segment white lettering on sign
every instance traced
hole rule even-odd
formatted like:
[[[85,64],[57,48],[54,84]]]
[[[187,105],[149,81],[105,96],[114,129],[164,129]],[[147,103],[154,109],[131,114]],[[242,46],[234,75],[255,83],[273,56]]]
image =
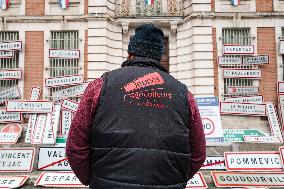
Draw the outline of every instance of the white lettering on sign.
[[[65,147],[41,147],[39,151],[39,157],[38,166],[38,170],[45,170],[52,171],[50,170],[57,171],[70,171],[71,169],[71,168],[67,159],[66,160],[66,156]]]
[[[20,98],[21,96],[19,89],[19,87],[17,86],[13,86],[13,87],[0,91],[0,104],[3,103],[5,103],[5,101],[13,98]]]
[[[14,55],[13,51],[0,51],[0,59],[3,58],[13,58],[14,56]]]
[[[218,60],[219,65],[222,66],[238,65],[241,65],[242,63],[242,58],[240,57],[227,57],[221,56],[223,57],[219,57]]]
[[[239,45],[231,45],[227,44],[223,46],[223,54],[226,55],[241,55],[254,54],[254,46],[252,45],[243,46]]]
[[[227,90],[228,94],[258,94],[259,92],[259,87],[228,87]]]
[[[224,170],[226,169],[225,165],[225,161],[224,157],[207,156],[205,161],[201,168],[201,169],[210,170]]]
[[[194,188],[198,187],[199,189],[199,187],[203,188],[207,188],[207,185],[203,177],[203,175],[199,172],[195,174],[187,183],[186,188]]]
[[[0,43],[0,51],[5,51],[18,50],[22,50],[22,42],[20,41],[12,41],[10,42],[4,42]]]
[[[41,93],[41,88],[37,87],[33,87],[31,90],[30,96],[29,100],[39,100]]]
[[[272,136],[243,136],[245,142],[252,143],[281,143],[280,139],[278,137]]]
[[[0,132],[0,144],[16,144],[20,135],[20,133],[12,132]]]
[[[282,166],[279,152],[258,152],[254,151],[256,152],[225,152],[224,155],[226,163],[226,167],[228,171],[281,171],[283,170],[283,166]]]
[[[225,102],[229,102],[244,103],[263,103],[263,96],[250,96],[252,97],[247,97],[231,98],[227,98],[226,97]]]
[[[35,183],[35,186],[39,186],[54,187],[87,187],[83,185],[82,185],[78,178],[77,178],[73,172],[69,172],[65,171],[67,172],[45,172],[41,173],[41,174]]]
[[[271,172],[273,173],[265,172],[237,172],[217,171],[212,171],[211,173],[216,187],[229,187],[250,186],[257,186],[255,187],[262,186],[266,186],[270,187],[277,186],[284,186],[284,172]]]
[[[269,124],[272,132],[273,136],[275,136],[279,138],[281,142],[283,142],[282,137],[282,136],[279,123],[275,108],[273,103],[269,102],[271,103],[267,103],[267,112]]]
[[[80,57],[80,50],[65,50],[61,49],[63,50],[55,49],[50,49],[49,52],[49,58],[54,58],[69,59],[79,59]]]
[[[40,144],[42,143],[42,139],[46,123],[47,119],[47,114],[39,114],[37,118],[37,119],[34,131],[32,135],[31,142],[31,144]]]
[[[52,97],[54,101],[61,100],[66,98],[79,96],[83,94],[85,90],[89,83],[85,83],[83,84],[74,86],[60,90],[53,92],[52,93]]]
[[[12,100],[14,101],[9,101],[7,102],[6,111],[8,112],[12,112],[29,113],[51,113],[53,110],[53,102],[49,101],[38,101],[20,100]]]
[[[70,100],[64,100],[62,104],[62,108],[66,110],[69,110],[75,113],[77,111],[79,104]]]
[[[27,128],[25,140],[25,143],[31,143],[31,136],[35,129],[36,122],[37,118],[37,114],[33,114],[31,115],[30,115]]]
[[[269,64],[269,56],[267,53],[266,55],[250,56],[243,57],[243,64],[246,65],[256,65],[265,64]]]
[[[278,82],[278,86],[277,84],[278,88],[277,86],[278,92],[278,94],[284,93],[284,82]]]
[[[283,120],[284,112],[284,96],[283,94],[279,94],[281,95],[278,95],[278,107],[279,111],[278,111],[280,118],[281,125],[280,127],[283,131],[284,118]]]
[[[279,149],[281,160],[283,166],[284,164],[284,146],[280,146],[282,147],[279,147]],[[283,168],[284,170],[284,167]]]
[[[0,80],[9,80],[22,79],[22,70],[0,70]]]
[[[262,75],[262,74],[261,70],[257,69],[224,69],[223,76],[225,78],[238,78],[255,79],[261,79]]]
[[[46,126],[45,132],[43,138],[43,144],[55,144],[57,136],[57,132],[59,123],[60,114],[61,104],[56,104],[54,109],[55,109],[52,113],[50,119],[48,115],[47,121],[48,120],[51,120],[47,122],[45,128]]]
[[[225,102],[221,102],[220,105],[221,106],[220,109],[221,114],[232,114],[241,115],[260,116],[266,116],[266,104],[261,104],[247,103],[243,103]]]
[[[6,112],[6,110],[4,109],[0,109],[0,123],[6,123],[15,122],[19,122],[23,121],[21,119],[21,115],[20,113],[16,113]]]
[[[63,110],[61,112],[62,116],[61,114],[61,135],[68,135],[70,129],[72,118],[72,113],[71,111]]]
[[[33,167],[33,163],[35,152],[35,148],[4,148],[0,149],[0,172],[31,172]]]
[[[6,189],[11,188],[18,188],[22,186],[26,182],[29,177],[30,176],[25,175],[17,176],[8,176],[0,175],[0,188],[5,188],[3,189],[8,188]]]
[[[74,75],[61,77],[51,78],[46,78],[45,83],[46,87],[53,87],[66,86],[79,84],[83,83],[83,75],[81,74],[79,75]]]

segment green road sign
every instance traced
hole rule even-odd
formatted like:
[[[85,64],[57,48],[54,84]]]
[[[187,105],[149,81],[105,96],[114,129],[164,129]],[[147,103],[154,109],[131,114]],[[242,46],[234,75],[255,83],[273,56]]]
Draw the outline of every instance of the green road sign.
[[[227,142],[244,142],[243,136],[267,136],[264,133],[258,130],[254,129],[223,129],[224,135],[224,141]]]
[[[63,137],[60,137],[56,138],[56,143],[59,144],[65,144],[67,140],[68,139]]]

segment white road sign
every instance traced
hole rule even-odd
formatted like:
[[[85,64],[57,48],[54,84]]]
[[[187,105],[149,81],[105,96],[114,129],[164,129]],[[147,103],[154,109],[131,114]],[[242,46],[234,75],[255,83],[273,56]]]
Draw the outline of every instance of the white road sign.
[[[223,72],[223,77],[226,78],[238,78],[255,79],[261,79],[262,77],[262,71],[259,69],[224,69]]]
[[[65,147],[41,147],[39,150],[39,157],[38,166],[38,170],[59,171],[70,171],[71,169],[71,168],[66,157]]]
[[[37,87],[32,87],[29,100],[39,100],[41,93],[41,88]]]
[[[244,136],[244,141],[248,143],[282,143],[280,139],[278,137],[272,136]]]
[[[3,58],[13,58],[14,56],[14,52],[12,51],[0,51],[0,59]]]
[[[0,144],[16,144],[16,142],[17,142],[20,135],[20,133],[10,132],[0,132]]]
[[[70,129],[72,118],[72,113],[71,111],[63,110],[61,112],[61,129],[60,131],[61,135],[68,135]]]
[[[30,172],[32,171],[34,158],[35,152],[35,148],[1,148],[0,151],[0,172]]]
[[[256,152],[225,152],[224,155],[226,163],[226,167],[228,171],[282,171],[283,169],[279,152],[263,152],[265,151],[260,152],[254,151]]]
[[[47,78],[45,80],[45,86],[48,87],[53,87],[66,86],[75,85],[83,83],[84,79],[82,74],[78,74],[80,75],[73,75],[61,77]]]
[[[74,112],[75,113],[77,111],[79,104],[70,100],[64,100],[62,103],[62,109],[68,110]]]
[[[0,51],[7,51],[18,50],[22,50],[22,42],[20,41],[10,41],[8,42],[1,42],[0,45]]]
[[[270,103],[267,103],[267,112],[269,124],[272,132],[273,136],[275,136],[279,138],[282,143],[283,141],[282,136],[280,128],[279,120],[278,119],[274,105],[271,101]]]
[[[254,54],[254,46],[252,45],[235,45],[225,44],[223,47],[223,54],[226,55],[243,55]]]
[[[6,110],[1,108],[0,109],[0,123],[9,123],[16,122],[20,122],[22,121],[21,117],[22,118],[20,113],[18,113],[6,112]]]
[[[269,55],[267,54],[265,55],[251,56],[247,56],[243,57],[243,64],[246,65],[254,65],[269,64]]]
[[[31,144],[42,144],[42,140],[46,124],[47,118],[47,114],[39,114],[37,118],[37,119],[34,130],[32,136],[31,140]]]
[[[284,114],[284,96],[283,94],[279,94],[278,97],[278,106],[279,112],[278,110],[280,122],[281,123],[280,127],[283,131],[284,117],[283,118]]]
[[[5,101],[13,98],[20,98],[21,96],[19,89],[19,87],[18,86],[14,86],[9,88],[8,88],[0,91],[0,104],[3,103],[5,103]]]
[[[22,100],[12,100],[14,101],[9,101],[7,102],[6,111],[8,112],[12,112],[29,113],[51,113],[53,110],[53,102],[49,101],[40,101]]]
[[[230,57],[222,56],[218,58],[218,64],[221,66],[226,66],[237,65],[241,65],[242,63],[242,58],[240,57]]]
[[[54,101],[61,100],[69,97],[73,97],[82,95],[84,92],[89,83],[86,83],[82,84],[70,87],[60,90],[53,92],[52,93],[52,97]]]
[[[197,103],[198,107],[201,117],[205,135],[206,141],[215,142],[222,142],[224,139],[223,135],[222,126],[219,109],[219,105],[218,98],[214,97],[205,97],[201,98],[196,98]]]
[[[284,164],[284,146],[280,146],[279,149],[281,160],[283,166]],[[284,165],[283,168],[284,170]]]
[[[227,87],[227,90],[228,94],[248,94],[246,95],[258,94],[259,92],[259,87],[255,87],[251,86],[252,87]]]
[[[22,79],[22,70],[0,70],[0,80],[11,80]]]
[[[53,58],[68,59],[79,59],[80,57],[80,50],[73,50],[57,49],[49,49],[49,58]]]
[[[249,97],[245,97],[231,98],[227,98],[226,97],[225,102],[229,102],[244,103],[263,103],[263,96],[253,96]]]
[[[68,188],[75,187],[87,187],[83,185],[82,185],[78,178],[76,177],[74,173],[70,171],[71,172],[45,172],[41,173],[39,177],[35,183],[35,186],[55,187],[70,187]]]
[[[245,115],[256,116],[266,116],[266,104],[261,104],[247,103],[243,103],[225,102],[221,102],[220,105],[220,110],[221,114]]]
[[[226,169],[225,165],[225,161],[224,157],[216,156],[207,156],[205,161],[201,168],[201,169],[208,170],[224,170]]]
[[[54,111],[52,113],[50,119],[48,115],[47,120],[48,120],[45,127],[46,127],[45,132],[43,138],[43,144],[55,144],[56,141],[58,128],[60,115],[61,104],[56,104],[54,107]]]
[[[247,187],[252,186],[257,187],[262,186],[266,187],[266,186],[270,188],[271,187],[284,186],[284,172],[236,172],[218,171],[214,171],[212,172],[211,173],[216,187],[238,187],[245,186]]]
[[[186,188],[208,188],[206,183],[204,179],[202,174],[199,172],[195,174],[187,183]]]
[[[25,183],[29,177],[28,175],[12,176],[14,175],[8,176],[0,175],[0,188],[4,189],[17,188],[18,188],[25,184]]]

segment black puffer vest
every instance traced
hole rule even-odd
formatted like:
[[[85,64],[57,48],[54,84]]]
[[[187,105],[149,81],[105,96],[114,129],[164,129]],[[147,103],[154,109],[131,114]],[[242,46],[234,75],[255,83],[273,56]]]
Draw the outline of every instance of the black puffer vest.
[[[145,62],[141,60],[136,64],[135,62],[129,66],[112,71],[106,74],[103,88],[92,129],[91,143],[92,151],[91,155],[92,175],[90,188],[99,189],[164,189],[183,189],[188,180],[190,153],[188,124],[189,120],[189,111],[187,99],[187,87],[168,74],[152,66],[148,66]]]

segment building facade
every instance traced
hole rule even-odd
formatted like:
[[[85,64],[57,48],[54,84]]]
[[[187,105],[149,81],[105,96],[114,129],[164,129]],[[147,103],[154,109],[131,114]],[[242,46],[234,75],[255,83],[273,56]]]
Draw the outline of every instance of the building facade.
[[[24,78],[18,81],[24,97],[27,97],[32,86],[39,86],[44,88],[43,97],[48,99],[50,91],[44,87],[44,78],[76,74],[84,74],[84,78],[90,80],[101,76],[103,72],[119,68],[127,56],[127,47],[130,37],[134,32],[134,28],[143,23],[153,23],[162,28],[165,34],[165,50],[162,63],[169,69],[171,74],[188,86],[192,93],[198,96],[218,96],[221,100],[234,95],[228,93],[228,87],[237,86],[249,87],[250,86],[259,87],[259,94],[263,95],[265,101],[271,101],[276,102],[276,83],[283,80],[283,57],[279,52],[280,40],[283,35],[284,19],[284,0],[244,0],[234,7],[229,0],[169,0],[165,1],[155,0],[153,5],[146,5],[144,0],[105,0],[101,1],[71,0],[68,8],[61,8],[57,0],[37,0],[10,0],[9,7],[0,10],[0,40],[18,40],[23,42],[23,51],[18,51],[13,59],[1,59],[1,68],[19,68],[23,70]],[[254,49],[253,55],[269,54],[269,64],[248,66],[233,65],[220,66],[217,59],[223,56],[223,44],[248,45],[253,45]],[[254,69],[262,69],[262,79],[224,78],[223,70],[229,68]],[[81,55],[79,60],[64,60],[49,58],[49,49],[79,49]],[[14,84],[4,80],[0,87],[4,88]]]

